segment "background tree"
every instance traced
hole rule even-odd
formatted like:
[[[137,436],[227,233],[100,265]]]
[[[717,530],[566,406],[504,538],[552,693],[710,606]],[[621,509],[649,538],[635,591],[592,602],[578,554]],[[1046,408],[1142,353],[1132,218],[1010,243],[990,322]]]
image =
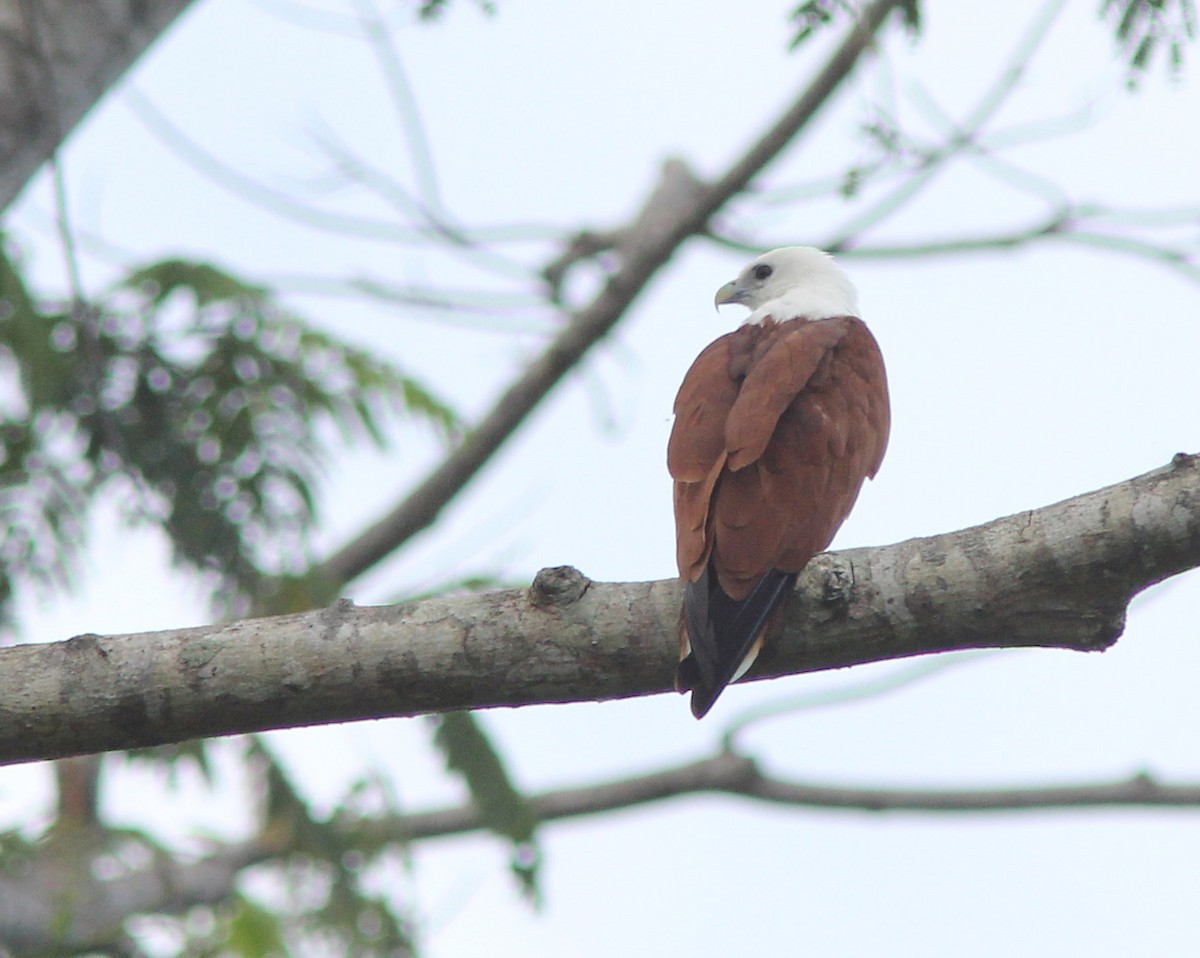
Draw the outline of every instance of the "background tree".
[[[190,158],[206,172],[296,221],[416,246],[426,251],[421,260],[427,270],[448,280],[455,288],[448,290],[439,286],[417,285],[397,288],[390,275],[387,281],[365,275],[350,280],[324,280],[309,273],[292,279],[268,276],[272,259],[288,259],[281,233],[271,233],[269,244],[258,240],[257,245],[265,247],[266,256],[248,261],[259,263],[250,269],[252,281],[233,281],[226,272],[192,270],[193,281],[181,286],[192,291],[191,301],[199,307],[192,322],[205,320],[204,307],[214,331],[205,345],[222,343],[223,330],[231,330],[234,352],[253,353],[252,346],[267,349],[255,357],[256,370],[227,389],[252,393],[255,383],[270,382],[274,375],[285,377],[287,368],[272,369],[282,358],[258,342],[256,334],[247,336],[245,327],[240,337],[236,334],[247,311],[278,316],[278,310],[259,288],[264,284],[287,291],[291,300],[311,303],[300,298],[302,291],[349,291],[374,297],[377,302],[400,302],[410,305],[453,307],[452,315],[469,315],[472,306],[486,311],[491,317],[514,313],[524,321],[552,325],[559,308],[572,318],[554,341],[557,347],[544,354],[559,361],[541,370],[540,388],[548,388],[565,370],[563,344],[575,343],[584,348],[623,314],[624,309],[682,238],[703,225],[719,205],[705,209],[697,203],[696,177],[687,175],[678,162],[667,165],[663,177],[664,189],[657,191],[658,201],[647,205],[634,230],[592,230],[574,235],[569,243],[561,243],[562,227],[485,229],[467,226],[451,215],[442,197],[445,183],[438,180],[454,176],[445,163],[433,164],[425,146],[426,136],[414,110],[400,64],[382,26],[379,12],[360,5],[355,18],[345,19],[337,10],[325,12],[284,4],[267,5],[274,12],[300,19],[300,24],[362,31],[390,82],[384,89],[393,96],[410,147],[410,173],[399,179],[381,174],[385,167],[340,140],[347,127],[320,127],[313,136],[329,160],[330,176],[320,179],[309,178],[309,187],[318,191],[299,199],[295,190],[281,191],[221,161],[204,136],[197,137],[190,129],[198,118],[189,113],[189,123],[181,124],[178,111],[163,111],[149,99],[137,97],[133,101],[143,121],[170,140],[175,150]],[[400,819],[398,824],[386,811],[396,807],[388,788],[372,769],[361,779],[361,785],[345,793],[336,788],[322,799],[319,787],[312,786],[299,793],[289,784],[287,771],[287,737],[273,737],[271,744],[251,743],[247,748],[245,769],[256,769],[268,795],[256,824],[249,825],[250,842],[225,845],[196,869],[186,870],[186,862],[174,862],[181,870],[166,870],[169,860],[163,859],[162,832],[151,838],[147,834],[103,834],[105,843],[99,865],[80,870],[89,861],[86,852],[96,847],[75,839],[57,840],[53,836],[66,834],[66,829],[49,832],[41,848],[31,848],[18,836],[9,841],[11,873],[26,891],[24,898],[13,894],[5,899],[30,906],[14,913],[13,922],[24,915],[24,938],[10,931],[10,947],[32,950],[46,945],[47,929],[59,935],[61,949],[147,947],[156,943],[160,946],[182,947],[181,942],[190,941],[193,948],[210,948],[215,941],[227,940],[231,947],[244,952],[271,950],[280,940],[277,935],[295,937],[335,928],[343,937],[339,950],[352,946],[367,951],[405,946],[406,929],[387,916],[413,912],[403,902],[396,903],[395,868],[389,870],[389,861],[394,860],[397,832],[386,823],[403,826],[407,819]],[[1058,4],[1039,12],[1033,24],[1017,42],[1014,56],[995,81],[985,84],[982,98],[962,111],[953,94],[936,101],[919,87],[898,81],[891,65],[878,70],[875,107],[866,124],[866,148],[861,140],[850,140],[841,163],[849,172],[840,172],[816,185],[751,195],[710,225],[716,239],[732,245],[773,245],[768,231],[778,228],[791,239],[796,228],[789,219],[790,204],[799,198],[828,196],[823,203],[809,204],[804,211],[805,230],[828,218],[827,233],[803,238],[859,254],[881,255],[977,250],[1053,240],[1115,247],[1171,266],[1185,275],[1192,269],[1188,231],[1193,215],[1187,210],[1174,209],[1169,216],[1118,212],[1078,198],[1073,190],[1053,186],[1013,159],[1013,152],[1027,160],[1030,156],[1047,157],[1036,152],[1044,146],[1044,134],[1064,124],[1004,128],[999,122],[1012,101],[1032,87],[1029,63],[1058,12]],[[98,424],[87,447],[97,452],[104,447],[105,430],[118,431],[123,410],[138,409],[139,405],[128,398],[130,384],[145,380],[149,394],[156,369],[164,369],[172,358],[155,352],[155,344],[140,334],[136,319],[153,331],[159,321],[154,310],[167,305],[168,297],[158,295],[163,286],[161,271],[139,279],[153,278],[155,285],[131,284],[131,290],[144,298],[108,303],[88,290],[89,281],[82,276],[74,283],[74,302],[58,306],[31,298],[24,316],[41,322],[31,324],[41,330],[60,330],[57,351],[52,334],[45,339],[49,347],[42,351],[52,359],[57,354],[73,353],[76,356],[85,354],[66,348],[63,329],[77,328],[76,341],[94,342],[99,351],[92,355],[109,358],[109,367],[121,367],[126,379],[115,384],[103,382],[89,388],[96,393],[98,408],[112,407],[110,416],[93,416]],[[263,555],[263,539],[242,544],[232,555],[236,558],[248,552],[258,568],[271,574],[273,586],[265,591],[253,585],[243,589],[243,595],[270,595],[271,608],[287,607],[327,598],[326,590],[336,587],[338,579],[350,579],[386,555],[389,549],[431,520],[445,500],[446,472],[435,473],[440,478],[417,488],[433,491],[423,497],[419,493],[388,513],[388,520],[373,524],[366,533],[352,537],[346,546],[323,549],[319,538],[315,547],[296,546],[297,540],[282,540],[288,546],[281,549],[279,539],[268,535],[280,530],[268,527],[266,555]],[[1007,433],[973,404],[968,428],[954,426],[954,410],[944,407],[947,394],[953,395],[958,381],[962,396],[975,394],[1005,395],[1004,411],[1011,417],[1023,407],[1013,393],[1014,379],[1026,382],[1023,375],[1015,375],[1010,365],[988,391],[987,370],[967,361],[948,362],[935,355],[937,376],[903,377],[901,381],[937,382],[940,406],[926,406],[926,415],[910,421],[930,423],[929,409],[938,409],[937,421],[945,424],[945,435],[958,437],[982,434],[992,437],[994,448],[1029,449],[1029,435],[1034,434],[1025,418],[1021,444],[1002,441]],[[1126,49],[1129,75],[1135,77],[1152,63],[1157,38],[1157,50],[1174,50],[1172,38],[1187,34],[1190,7],[1171,7],[1157,4],[1109,5],[1106,11],[1112,29]],[[1069,369],[1062,369],[1063,357],[1080,358],[1080,337],[1060,342],[1055,349],[1054,330],[1045,328],[1044,316],[1038,316],[1035,339],[1014,316],[1008,297],[994,297],[992,301],[1008,306],[1002,315],[1011,336],[1022,342],[1036,341],[1050,361],[1048,365],[1037,365],[1037,356],[1021,373],[1043,372],[1041,381],[1031,375],[1029,391],[1040,390],[1049,400],[1059,396],[1057,407],[1051,403],[1049,409],[1063,409],[1062,396],[1092,395],[1071,378]],[[967,521],[1047,501],[1100,483],[1095,479],[1084,480],[1070,470],[1076,460],[1070,453],[1073,441],[1086,443],[1087,423],[1102,421],[1082,417],[1067,430],[1058,418],[1059,428],[1044,433],[1051,443],[1042,440],[1040,459],[1033,455],[1038,445],[1028,452],[1031,464],[1054,462],[1058,488],[1051,496],[1006,504],[1005,499],[971,502],[970,507],[985,510],[980,515],[967,510]],[[639,542],[639,550],[622,549],[614,561],[615,578],[651,577],[664,574],[664,568],[642,574],[635,567],[645,558],[629,553],[639,552],[646,521],[626,501],[616,519],[607,511],[594,510],[595,515],[579,515],[579,501],[571,503],[569,521],[555,521],[552,505],[546,527],[566,531],[565,541],[573,547],[592,525],[597,540],[605,537],[604,534],[620,539],[623,529],[631,530],[626,540]],[[474,733],[474,726],[464,719],[442,721],[438,741],[473,786],[478,800],[497,796],[512,788],[505,788],[507,777],[502,768],[486,760],[489,752]],[[904,469],[909,464],[909,473],[923,476],[927,492],[934,487],[942,500],[951,500],[961,489],[979,497],[979,482],[963,481],[962,445],[943,440],[932,447],[908,445],[907,457],[900,453],[900,465],[890,467]],[[1187,405],[1189,380],[1169,374],[1175,357],[1171,351],[1155,350],[1152,382],[1137,376],[1135,369],[1124,368],[1126,386],[1118,395],[1126,398],[1135,392],[1140,407],[1164,411],[1158,423],[1165,430],[1172,430],[1169,414],[1170,407]],[[411,381],[393,367],[369,367],[361,360],[355,368],[352,350],[343,352],[351,360],[351,369],[372,369],[376,388],[391,388],[393,395],[425,412],[443,410],[437,414],[442,427],[454,424],[441,407],[428,401],[434,392],[461,394],[460,404],[468,410],[484,408],[480,399],[452,382],[452,390],[405,387]],[[429,351],[440,367],[427,374],[436,379],[439,373],[453,380],[449,366],[470,353],[469,341],[458,330],[448,336],[435,327],[424,327],[420,336],[403,336],[404,369],[425,364],[415,363],[414,358],[431,341],[435,347]],[[87,799],[94,793],[94,765],[60,764],[59,778],[63,797],[60,800],[60,826],[75,820],[95,826],[94,804]],[[621,134],[621,123],[616,120],[584,127],[601,135],[594,141],[573,138],[571,176],[562,182],[578,193],[578,181],[591,185],[618,179],[611,170],[608,178],[588,174],[587,157],[602,158],[609,167],[618,157],[610,149],[599,148]],[[516,844],[513,863],[527,883],[537,854],[527,841],[531,838],[531,822],[514,794],[500,804],[488,823],[506,832]],[[930,243],[927,230],[935,224],[945,229],[936,204],[922,208],[916,201],[931,185],[955,195],[957,189],[973,197],[970,229],[936,236]],[[999,180],[1008,191],[1000,205],[1000,226],[980,229],[991,193],[955,180],[957,170],[964,166],[980,169]],[[746,134],[749,128],[765,125],[761,120],[774,108],[759,102],[735,97],[716,111],[726,131]],[[650,347],[630,341],[637,352],[650,357],[678,351],[678,374],[703,342],[714,334],[712,329],[689,329],[697,342],[683,345],[676,327]],[[56,908],[67,899],[41,890],[63,888],[66,874],[81,883],[70,900],[98,901],[95,890],[107,887],[106,910],[98,916],[81,907],[73,912],[65,934],[63,913]],[[656,474],[661,462],[661,443],[651,443],[653,450],[638,449],[635,441],[625,443],[635,448],[630,458],[640,464],[629,469],[607,457],[614,469],[605,485],[612,489],[612,476],[635,476],[630,486],[638,488],[637,476]],[[321,575],[303,577],[282,589],[277,577],[280,572],[299,572],[295,557],[308,548],[334,557],[318,567]],[[669,722],[653,726],[663,730],[662,743],[675,757],[688,741],[702,741],[713,733]],[[538,394],[517,388],[504,394],[496,409],[499,419],[519,422]],[[741,857],[722,853],[721,829],[698,828],[698,832],[705,837],[700,843],[692,841],[705,860],[716,860],[726,869]],[[747,165],[728,168],[729,173],[724,177],[704,176],[726,186],[731,196],[756,172],[766,156],[762,152],[747,154]],[[570,464],[556,466],[529,447],[515,452],[517,462],[538,462],[540,472],[555,470],[567,488],[584,488]],[[876,530],[871,537],[887,541],[909,531],[929,532],[963,523],[960,518],[929,527],[930,508],[921,517],[922,523],[906,528],[901,521],[899,533],[884,524],[867,526]],[[676,302],[692,304],[695,298],[692,287],[713,285],[713,275],[718,281],[733,267],[728,262],[697,271],[683,285],[690,293]],[[1082,306],[1086,297],[1061,274],[1061,261],[1048,283],[1039,290],[1038,302],[1048,302],[1063,287],[1071,287],[1072,306]],[[115,920],[140,910],[182,911],[186,916],[180,923],[163,919],[151,924],[148,935],[145,925]],[[941,348],[925,352],[970,356],[970,342],[954,341],[954,334],[941,327],[929,340]],[[373,206],[361,205],[350,186],[388,200],[398,212],[397,221],[378,220]],[[551,755],[556,773],[571,761],[561,748],[553,748],[555,734],[542,728],[533,743],[535,753],[545,751]],[[840,9],[809,4],[797,11],[796,32],[803,35],[806,26]],[[927,279],[902,295],[882,298],[905,304],[929,302],[932,285]],[[173,384],[195,374],[200,381],[204,376],[194,371],[203,368],[205,352],[178,360],[184,364],[170,378]],[[117,472],[110,449],[108,469],[87,475],[84,490],[101,493],[111,474]],[[661,396],[646,402],[658,410],[653,417],[661,419],[661,410],[669,404],[669,395],[679,375],[662,375],[661,390],[654,384],[655,397],[660,390],[668,398],[664,404]],[[470,187],[496,181],[480,179],[477,160],[468,165],[469,179],[456,181],[458,195],[475,195]],[[351,406],[341,412],[341,422],[371,426],[376,422],[370,411]],[[968,298],[980,324],[972,330],[973,338],[984,338],[988,304],[975,295]],[[538,196],[554,200],[553,167],[543,167],[537,176]],[[345,242],[328,255],[332,263],[352,250],[364,270],[366,260],[359,245]],[[357,468],[353,482],[346,487],[361,504],[371,486]],[[888,231],[911,229],[914,225],[923,228],[918,241],[889,242]],[[653,861],[653,845],[670,845],[669,832],[656,829],[656,839],[640,851],[639,860]],[[382,874],[392,876],[390,912],[374,890]],[[471,456],[460,451],[446,461],[458,464],[457,480],[472,474]],[[73,245],[103,251],[92,239],[92,246],[85,247],[89,231],[79,228],[64,230]],[[209,488],[217,501],[225,501],[221,495],[228,493],[228,502],[239,501],[239,492],[227,482]],[[238,892],[231,898],[231,881],[249,862],[263,863],[238,886]],[[807,108],[801,98],[796,109],[803,116],[805,110],[829,96],[829,87],[815,86]],[[570,424],[568,435],[577,435],[579,408],[568,405],[558,413]],[[1012,227],[1014,214],[1028,211],[1022,204],[1041,208],[1031,227],[1027,221]],[[40,925],[29,893],[43,891],[33,902],[54,903]],[[1122,410],[1103,409],[1107,430],[1119,430]],[[894,369],[908,362],[903,341],[888,355]],[[299,495],[300,511],[291,513],[292,523],[282,525],[295,531],[298,520],[308,521],[308,511]],[[189,907],[208,902],[234,903],[212,914]],[[838,148],[834,135],[822,137],[822,156],[832,156]],[[1115,800],[1147,800],[1147,788],[1131,789]],[[1027,774],[1037,774],[1036,761],[1026,754],[1016,766]],[[44,538],[37,538],[50,560],[67,558],[63,548],[46,550]],[[1154,444],[1144,416],[1138,416],[1140,439]],[[514,723],[508,734],[518,739],[522,719],[519,715],[506,718],[505,724]],[[297,473],[295,490],[311,488],[311,474]],[[909,705],[905,720],[920,729],[919,709]],[[760,49],[752,60],[763,74],[764,89],[770,89]],[[455,27],[468,34],[465,48],[471,45],[471,30],[480,28],[473,20]],[[488,434],[480,427],[458,449],[471,450],[472,442],[479,443],[479,436]],[[491,168],[495,177],[504,170],[504,152],[497,153]],[[1160,445],[1144,468],[1166,460],[1167,454]],[[753,751],[769,754],[768,741],[757,734]],[[320,782],[330,782],[330,754],[325,755]],[[1176,325],[1169,328],[1171,337],[1187,337],[1190,327]],[[584,221],[602,215],[589,208],[572,213]],[[339,109],[338,119],[353,128],[353,111]],[[888,765],[873,753],[871,769],[884,773]],[[863,47],[852,40],[845,48],[852,61]],[[607,295],[607,323],[588,325],[585,320],[604,314]],[[83,421],[89,415],[85,409],[58,414]],[[422,553],[420,543],[414,543],[417,564],[431,565]],[[482,382],[487,375],[477,374],[485,393],[496,393],[495,383]],[[988,449],[967,448],[968,457],[984,459]],[[337,526],[337,494],[331,499],[330,521]],[[462,129],[477,134],[480,131],[479,115]],[[1138,357],[1136,341],[1126,343],[1125,357]],[[551,63],[560,43],[539,52]],[[215,462],[222,463],[221,453],[228,453],[228,463],[237,462],[224,442]],[[233,512],[235,528],[237,515],[253,515],[254,492],[244,504],[252,510],[248,513]],[[1022,149],[1029,149],[1026,139],[1032,133],[1037,134],[1032,154],[1021,154]],[[329,392],[326,406],[337,416],[336,394]],[[122,897],[121,892],[141,887],[145,897]],[[662,124],[662,109],[648,109],[652,122]],[[195,283],[195,276],[217,282],[216,290]],[[105,339],[107,318],[121,335]],[[497,418],[472,413],[469,420],[493,423]],[[617,78],[609,78],[609,96],[620,93]],[[1139,469],[1102,475],[1105,480],[1121,478]],[[210,751],[190,751],[186,753],[211,762]],[[811,54],[814,64],[825,59],[826,51],[815,49]],[[142,470],[134,470],[134,490],[143,494],[154,491],[136,488]],[[323,801],[326,808],[338,808],[341,812],[331,817],[319,810]],[[697,101],[711,118],[713,100]],[[174,538],[177,556],[188,559],[187,550],[181,551],[178,535]],[[1167,281],[1156,277],[1154,289],[1161,295]],[[879,309],[878,325],[887,325],[887,309]],[[394,272],[395,253],[384,254],[390,271]],[[118,453],[134,454],[127,444],[115,443]],[[58,539],[65,546],[74,538],[72,529]],[[74,630],[110,627],[99,626],[94,619]],[[1022,276],[1037,272],[1028,262],[1022,264]],[[467,281],[480,285],[465,295],[462,287]],[[93,935],[70,939],[77,927]],[[922,44],[936,44],[936,32],[926,35]],[[943,467],[947,462],[959,467],[957,476]],[[1032,482],[1021,491],[1022,496],[1034,495]],[[85,364],[79,376],[86,377],[95,364]],[[606,715],[605,729],[614,730],[611,713]],[[662,761],[657,748],[645,760]],[[50,881],[44,886],[30,879],[31,874]],[[200,564],[212,565],[207,553],[199,555]],[[695,829],[677,816],[674,825]],[[950,766],[970,776],[960,761]],[[545,285],[530,282],[541,271]],[[709,783],[717,781],[715,768],[709,768]],[[210,419],[220,421],[220,409],[210,412]],[[190,415],[180,417],[182,427],[193,421]],[[142,508],[138,513],[154,518],[153,510]],[[170,889],[175,897],[164,901],[163,890]],[[133,317],[120,322],[122,307]],[[568,551],[563,557],[587,565]],[[455,535],[453,514],[449,516],[450,535]],[[588,566],[589,573],[604,575],[604,570]],[[692,222],[677,210],[692,210]],[[664,220],[662,210],[676,211],[674,220],[669,215]],[[874,736],[864,736],[856,741],[863,746]],[[589,461],[582,470],[591,474],[595,468]],[[1095,402],[1078,402],[1083,409],[1092,408]],[[916,110],[916,128],[900,121],[911,121]],[[706,911],[712,903],[698,902],[697,907]],[[562,439],[555,440],[556,452],[564,448]],[[613,895],[613,906],[628,914]],[[1067,119],[1077,122],[1083,114],[1073,113]],[[335,776],[347,784],[354,775]],[[229,363],[218,363],[216,368],[227,372]],[[78,810],[75,819],[67,815],[69,807]],[[534,379],[538,375],[538,363],[530,367]],[[567,354],[568,359],[576,358],[583,348]],[[610,277],[606,287],[600,284],[614,270],[615,279]],[[1049,384],[1066,385],[1062,390],[1051,390]],[[184,389],[180,402],[193,398]],[[198,878],[208,878],[208,885],[195,884]],[[637,100],[627,100],[630,115]],[[265,324],[256,319],[253,334]],[[1085,326],[1089,335],[1100,323]],[[538,197],[529,205],[536,215]],[[617,308],[612,308],[613,290],[616,290]],[[180,409],[180,403],[165,403],[171,409]],[[886,5],[876,5],[872,10],[882,13]],[[282,753],[286,757],[281,766],[275,758]],[[402,569],[388,574],[404,578]],[[377,496],[386,505],[388,492]],[[179,624],[177,617],[160,625]],[[356,315],[343,307],[341,316]],[[611,371],[604,380],[611,390]],[[411,775],[400,778],[411,787]],[[69,865],[55,867],[55,861],[67,861]],[[499,370],[492,370],[492,379],[499,379]],[[154,870],[145,867],[151,860],[156,862]],[[329,342],[322,344],[325,350],[337,345]],[[189,414],[197,411],[185,405],[182,408]],[[555,719],[555,729],[561,728],[562,719]],[[730,135],[723,139],[727,154]],[[544,25],[552,36],[554,24]],[[379,597],[393,591],[385,586]],[[682,97],[677,111],[682,120]],[[722,169],[722,163],[712,163],[713,169]],[[198,402],[199,412],[204,414],[203,401]],[[902,215],[907,211],[912,218],[906,222]],[[13,351],[27,360],[24,350]],[[1174,351],[1176,355],[1187,354],[1183,348]],[[485,352],[494,352],[494,346],[486,345]],[[184,209],[173,203],[173,213]],[[475,466],[484,458],[475,454]],[[371,595],[369,581],[362,586]],[[608,808],[623,802],[610,800]],[[230,147],[231,141],[221,141],[221,146]],[[832,34],[826,34],[826,42],[833,42]],[[65,857],[57,849],[70,849]],[[119,420],[106,426],[104,419]],[[710,946],[717,943],[706,933]],[[547,123],[547,129],[556,129],[555,123]],[[428,881],[428,864],[422,871]],[[1001,153],[998,147],[1007,146],[1008,152]],[[260,495],[261,502],[275,501]],[[471,754],[486,756],[482,762]],[[312,386],[321,387],[319,376]],[[771,149],[769,137],[763,149]],[[36,199],[30,201],[36,215]],[[891,512],[898,513],[894,499]],[[232,762],[235,751],[224,760]],[[755,110],[763,116],[748,116]],[[76,390],[86,396],[89,389]],[[24,839],[37,833],[25,832]],[[251,471],[248,479],[260,475]],[[539,557],[537,564],[549,564]],[[677,782],[687,775],[675,775]],[[590,155],[582,146],[592,147]],[[881,234],[884,242],[873,240]],[[757,33],[766,33],[760,24]],[[111,790],[119,795],[119,785]],[[644,162],[641,162],[642,175],[645,175]],[[1101,295],[1111,297],[1110,289]],[[239,260],[239,271],[246,271]],[[839,733],[834,739],[845,741]]]

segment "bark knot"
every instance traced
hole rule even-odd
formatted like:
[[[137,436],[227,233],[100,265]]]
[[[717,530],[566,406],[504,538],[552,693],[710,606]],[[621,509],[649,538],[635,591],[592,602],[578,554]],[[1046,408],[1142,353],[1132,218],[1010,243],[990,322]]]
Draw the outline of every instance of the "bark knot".
[[[812,563],[820,575],[821,602],[825,607],[848,606],[854,583],[854,572],[852,564],[844,557],[836,554],[824,553],[816,558]]]
[[[592,582],[578,570],[570,565],[541,569],[537,574],[529,591],[530,603],[537,607],[565,607],[579,600]]]

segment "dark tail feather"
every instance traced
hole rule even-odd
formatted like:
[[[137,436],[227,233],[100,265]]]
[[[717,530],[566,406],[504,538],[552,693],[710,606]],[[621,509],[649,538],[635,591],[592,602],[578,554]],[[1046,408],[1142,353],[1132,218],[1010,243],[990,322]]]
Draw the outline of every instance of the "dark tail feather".
[[[773,616],[794,588],[799,574],[770,569],[745,599],[735,601],[723,591],[709,568],[698,579],[685,585],[683,617],[692,652],[679,663],[676,676],[676,687],[680,692],[692,690],[691,709],[696,718],[704,717],[769,625]]]

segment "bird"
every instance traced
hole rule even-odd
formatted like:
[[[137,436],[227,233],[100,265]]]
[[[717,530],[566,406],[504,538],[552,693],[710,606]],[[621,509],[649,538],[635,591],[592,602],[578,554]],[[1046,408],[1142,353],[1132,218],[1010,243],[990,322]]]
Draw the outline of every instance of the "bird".
[[[679,628],[680,656],[674,687],[681,693],[691,692],[690,708],[697,720],[707,714],[725,687],[745,674],[776,624],[800,574],[812,558],[825,550],[852,509],[865,479],[877,475],[888,443],[890,416],[886,371],[877,342],[860,317],[854,285],[830,254],[810,246],[789,246],[761,254],[715,293],[716,307],[735,303],[752,310],[743,326],[712,341],[692,363],[678,391],[667,452],[668,470],[672,478],[678,568],[684,592]]]

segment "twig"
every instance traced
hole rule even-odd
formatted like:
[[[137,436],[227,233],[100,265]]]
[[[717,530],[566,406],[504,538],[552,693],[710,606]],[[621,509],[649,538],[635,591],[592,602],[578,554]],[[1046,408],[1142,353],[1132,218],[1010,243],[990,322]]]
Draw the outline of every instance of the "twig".
[[[427,241],[427,236],[420,230],[402,228],[387,220],[327,211],[296,200],[293,196],[268,186],[227,164],[188,136],[146,97],[130,85],[124,92],[125,102],[146,127],[178,156],[207,178],[264,210],[312,229],[365,239],[417,245]]]
[[[844,251],[855,245],[863,234],[915,198],[944,167],[945,163],[975,141],[978,134],[1016,87],[1036,49],[1042,43],[1065,4],[1065,0],[1052,0],[1041,11],[1019,43],[1010,63],[969,114],[960,131],[941,148],[927,154],[919,168],[891,192],[841,228],[824,246],[831,251]]]
[[[391,98],[396,116],[405,133],[423,206],[437,222],[447,226],[432,153],[420,111],[402,62],[387,30],[386,25],[373,0],[356,0],[361,27],[386,81],[386,87]],[[467,243],[456,231],[451,230],[447,238],[458,236],[457,242]]]
[[[1126,225],[1139,225],[1168,227],[1190,225],[1197,217],[1194,211],[1121,211],[1087,205],[1075,205],[1054,211],[1046,219],[1022,228],[981,235],[969,235],[901,244],[862,244],[838,251],[842,259],[879,260],[895,260],[993,252],[1020,248],[1038,242],[1052,240],[1114,251],[1137,257],[1173,270],[1192,282],[1200,282],[1200,250],[1191,253],[1163,242],[1155,242],[1129,235],[1116,235],[1087,227],[1083,224],[1123,221]],[[728,248],[749,252],[786,244],[782,241],[760,240],[751,242],[714,234],[714,241]]]
[[[421,224],[415,227],[425,236],[441,243],[444,247],[478,267],[500,276],[528,281],[531,277],[530,268],[525,264],[487,248],[482,237],[474,230],[461,227],[451,222],[444,211],[436,210],[420,199],[414,196],[396,179],[359,156],[339,140],[331,129],[312,134],[314,145],[328,157],[342,177],[383,199],[403,218],[411,217]]]
[[[767,720],[792,716],[814,709],[845,705],[876,698],[908,688],[912,685],[966,664],[976,663],[1000,653],[986,652],[982,653],[966,653],[921,661],[898,668],[887,674],[857,684],[796,695],[754,707],[743,712],[728,723],[722,736],[722,751],[735,753],[738,738],[747,728]]]

